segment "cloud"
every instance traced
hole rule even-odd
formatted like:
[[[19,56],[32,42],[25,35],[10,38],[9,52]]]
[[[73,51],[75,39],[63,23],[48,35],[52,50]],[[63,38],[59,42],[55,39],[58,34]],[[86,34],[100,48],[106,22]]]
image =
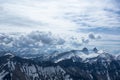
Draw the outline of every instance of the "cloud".
[[[0,48],[1,50],[5,50],[6,52],[6,50],[10,51],[8,50],[18,53],[22,54],[21,55],[25,53],[26,54],[36,54],[44,52],[46,49],[47,51],[49,47],[51,50],[52,51],[51,47],[52,48],[54,48],[55,50],[56,46],[59,46],[64,45],[65,41],[61,38],[59,36],[55,37],[51,32],[44,32],[34,31],[36,32],[31,32],[26,34],[20,33],[21,34],[15,33],[17,34],[8,33],[10,34],[6,33],[1,33],[0,36]]]
[[[77,48],[77,49],[84,45],[85,43],[86,45],[91,41],[85,37],[81,35],[81,37],[79,36],[74,36],[76,35],[67,36],[65,33],[64,36],[60,36],[60,34],[55,34],[51,32],[33,31],[33,32],[27,33],[0,33],[0,49],[3,50],[8,50],[18,53],[22,55],[23,54],[35,54],[46,53],[50,53],[52,51],[56,51],[56,50],[60,51],[64,51],[65,49],[65,51]]]
[[[50,53],[57,51],[62,52],[71,50],[78,49],[78,50],[85,46],[88,47],[92,48],[93,47],[97,47],[101,49],[105,49],[109,50],[109,49],[113,52],[114,49],[119,51],[119,37],[112,35],[114,36],[108,35],[102,35],[92,33],[92,32],[86,35],[85,33],[84,35],[79,33],[73,34],[59,34],[51,32],[37,31],[32,31],[34,32],[26,33],[0,33],[0,51],[2,50],[7,51],[11,51],[16,53],[17,54],[23,55],[26,54],[26,55],[33,54]],[[114,39],[110,41],[109,38],[113,37],[112,38]],[[118,38],[118,40],[115,39]],[[105,39],[107,38],[108,40]]]
[[[95,39],[95,38],[94,34],[90,33],[89,36],[90,39]]]
[[[0,11],[1,9],[0,16],[0,25],[6,25],[6,27],[12,27],[16,26],[19,28],[24,27],[28,27],[32,29],[31,27],[38,28],[36,29],[42,30],[47,29],[57,31],[61,30],[62,31],[67,31],[71,30],[75,31],[80,29],[89,29],[94,28],[98,31],[98,27],[103,28],[103,27],[109,29],[117,27],[118,28],[120,24],[119,19],[120,21],[119,12],[120,12],[119,5],[118,6],[119,1],[115,0],[116,1],[110,0],[100,0],[98,1],[94,0],[88,1],[90,0],[62,0],[58,1],[54,0],[51,1],[47,0],[41,1],[43,0],[30,0],[32,1],[27,0],[23,0],[19,1],[20,0],[11,1],[7,0],[5,1],[1,0],[0,5]],[[25,29],[23,28],[22,28],[23,30]],[[13,31],[15,31],[14,29]]]
[[[90,39],[94,39],[92,40],[97,39],[101,39],[101,36],[100,35],[96,35],[93,33],[89,33],[88,38]]]
[[[82,42],[86,44],[90,43],[89,42],[89,39],[86,39],[82,38]]]
[[[77,32],[93,32],[97,34],[100,33],[101,34],[105,34],[110,35],[108,34],[113,35],[120,35],[119,31],[120,33],[120,27],[107,28],[101,27],[97,27],[95,28],[90,28],[77,30]]]
[[[32,20],[22,17],[17,15],[11,14],[4,9],[4,8],[0,6],[0,11],[1,9],[0,16],[0,25],[6,25],[7,28],[8,24],[10,28],[11,27],[17,26],[18,28],[21,27],[29,27],[27,26],[32,27],[30,26],[34,27],[32,26],[42,25],[40,26],[45,25],[43,23]]]
[[[113,36],[109,38],[108,42],[114,38],[112,37],[116,37],[114,39],[120,40],[119,36],[120,34],[120,7],[119,9],[120,5],[119,6],[120,1],[116,0],[43,0],[16,0],[12,1],[6,0],[0,0],[0,32],[29,32],[37,30],[40,31],[44,31],[42,32],[35,32],[25,35],[19,35],[19,37],[15,37],[15,35],[10,35],[2,34],[0,38],[1,44],[0,42],[1,48],[6,47],[4,48],[12,47],[13,50],[17,48],[18,52],[20,51],[22,47],[27,47],[23,49],[22,48],[22,52],[26,51],[31,52],[31,53],[36,51],[37,52],[41,51],[45,49],[52,49],[52,50],[57,48],[61,49],[61,47],[66,49],[80,46],[89,44],[92,41],[96,42],[97,39],[107,39],[106,37],[100,36],[102,35],[106,35],[107,37],[112,35]],[[56,36],[50,33],[47,33],[47,31],[51,31],[55,33],[59,33],[61,35]],[[82,37],[84,37],[84,38],[76,36],[75,32],[81,35],[83,34],[87,34]],[[72,35],[67,35],[67,37],[63,37],[63,36],[67,34],[68,30]],[[92,34],[88,34],[88,33],[93,32]],[[96,35],[96,34],[100,34],[101,35]],[[63,32],[66,34],[62,34]],[[70,36],[74,36],[73,38]],[[37,49],[42,48],[39,50]],[[118,35],[117,36],[117,37],[114,36]],[[19,40],[21,39],[22,41]]]

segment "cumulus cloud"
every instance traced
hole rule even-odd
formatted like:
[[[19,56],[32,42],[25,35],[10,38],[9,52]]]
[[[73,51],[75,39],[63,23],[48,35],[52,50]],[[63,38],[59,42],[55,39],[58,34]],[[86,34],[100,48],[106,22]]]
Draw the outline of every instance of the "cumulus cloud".
[[[27,33],[0,33],[0,50],[6,50],[10,51],[9,50],[14,52],[19,53],[22,55],[23,54],[34,54],[47,53],[51,53],[49,52],[58,50],[62,51],[63,50],[67,51],[68,50],[77,48],[78,49],[85,44],[87,45],[88,44],[90,40],[86,37],[82,36],[83,37],[73,35],[69,36],[68,37],[65,33],[64,36],[60,36],[60,34],[55,34],[51,32],[50,32],[34,31],[33,32]]]
[[[90,39],[95,39],[95,38],[94,34],[90,33],[89,36]]]
[[[90,43],[89,42],[89,39],[82,38],[82,42],[86,44]]]
[[[33,54],[50,53],[54,52],[55,51],[63,52],[66,51],[71,50],[78,49],[78,50],[85,46],[89,47],[91,44],[91,42],[93,46],[94,44],[94,47],[100,47],[98,46],[104,47],[102,46],[107,46],[107,48],[110,48],[110,45],[108,44],[114,45],[112,44],[116,44],[115,46],[119,44],[119,39],[118,42],[112,41],[103,41],[99,42],[98,38],[101,39],[101,38],[102,37],[97,34],[90,33],[88,35],[84,34],[86,35],[78,34],[79,33],[71,35],[69,33],[69,37],[67,34],[58,34],[51,32],[35,31],[34,32],[26,33],[0,33],[0,51],[4,50],[5,51],[11,51],[17,54],[22,54],[20,55],[29,54],[27,55]],[[92,36],[94,35],[94,39],[93,37],[89,37],[87,37],[91,35],[92,34]],[[107,38],[108,38],[112,36],[107,36]],[[114,47],[119,50],[119,46],[118,48]],[[106,45],[104,44],[105,42],[106,44]],[[111,50],[113,50],[112,48]]]
[[[93,33],[89,33],[88,38],[90,39],[94,39],[92,40],[97,39],[101,39],[101,36],[100,35],[96,35]]]
[[[24,54],[29,54],[33,53],[31,54],[36,54],[44,52],[46,50],[48,50],[48,48],[56,48],[56,46],[64,45],[65,42],[66,41],[58,36],[57,37],[55,36],[50,32],[43,32],[35,31],[30,33],[24,34],[23,33],[17,34],[18,33],[14,34],[2,33],[0,35],[0,49],[3,50],[10,50],[14,52],[23,54],[26,53]]]

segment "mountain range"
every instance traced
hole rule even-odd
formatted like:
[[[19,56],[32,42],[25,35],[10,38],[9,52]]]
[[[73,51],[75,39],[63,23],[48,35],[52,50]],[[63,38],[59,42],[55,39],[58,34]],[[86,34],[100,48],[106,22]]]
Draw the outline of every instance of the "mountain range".
[[[15,53],[9,52],[8,51],[2,52],[0,54],[2,54],[0,57],[0,80],[120,80],[120,55],[115,56],[117,55],[110,54],[102,50],[97,50],[99,49],[95,48],[93,50],[89,50],[86,48],[81,49],[83,50],[73,50],[61,53],[57,52],[57,51],[51,54],[44,54],[33,56],[23,57],[25,56],[16,56]]]

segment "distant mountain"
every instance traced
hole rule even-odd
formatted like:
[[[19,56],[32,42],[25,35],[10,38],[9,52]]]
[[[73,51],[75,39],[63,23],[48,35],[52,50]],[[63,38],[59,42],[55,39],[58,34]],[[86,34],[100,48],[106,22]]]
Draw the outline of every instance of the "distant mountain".
[[[93,51],[96,53],[98,53],[98,49],[96,48],[97,47],[93,48]]]
[[[71,59],[75,62],[83,62],[88,61],[88,60],[92,62],[94,59],[94,61],[97,60],[101,60],[99,59],[104,60],[109,60],[107,61],[112,60],[116,59],[117,58],[113,55],[103,51],[104,50],[99,50],[96,48],[91,49],[93,50],[89,50],[86,48],[81,49],[83,50],[73,50],[61,53],[57,52],[49,54],[43,54],[39,55],[36,57],[30,57],[30,59],[32,59],[36,61],[36,60],[39,61],[50,61],[56,63],[57,63],[63,60],[70,59]]]
[[[82,52],[86,54],[89,54],[89,51],[86,47],[82,49]]]
[[[86,47],[81,50],[73,50],[61,53],[53,54],[49,57],[47,57],[47,59],[56,63],[63,60],[67,59],[71,59],[75,62],[78,61],[76,62],[80,61],[78,62],[84,61],[89,58],[93,58],[98,56],[99,55],[105,53],[98,50],[96,49],[98,48],[94,48],[91,52],[91,50],[88,50]]]

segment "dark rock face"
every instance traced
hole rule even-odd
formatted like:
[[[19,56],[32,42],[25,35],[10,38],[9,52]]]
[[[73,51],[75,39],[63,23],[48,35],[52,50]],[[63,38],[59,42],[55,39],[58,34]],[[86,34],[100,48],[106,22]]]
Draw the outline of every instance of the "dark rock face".
[[[95,48],[93,48],[93,50],[96,54],[98,51],[98,50],[95,46]]]
[[[82,50],[83,53],[88,54],[89,54],[89,51],[85,46]]]

